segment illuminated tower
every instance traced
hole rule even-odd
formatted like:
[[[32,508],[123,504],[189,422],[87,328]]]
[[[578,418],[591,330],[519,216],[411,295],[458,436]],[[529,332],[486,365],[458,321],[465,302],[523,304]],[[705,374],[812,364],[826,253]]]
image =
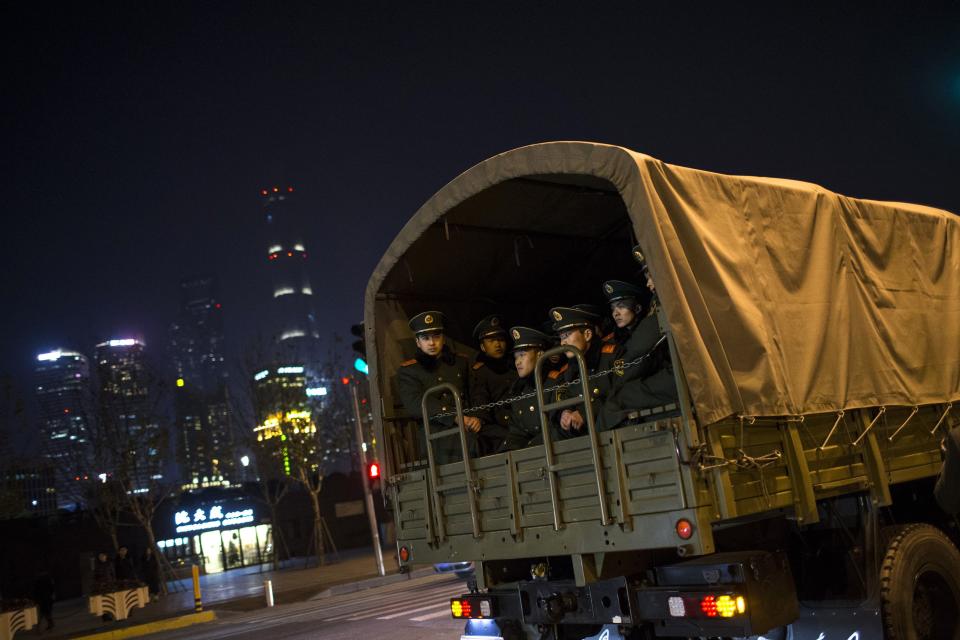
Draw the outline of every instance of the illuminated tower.
[[[162,440],[157,407],[151,393],[156,382],[152,377],[145,358],[144,343],[136,339],[126,338],[106,341],[96,346],[97,375],[99,382],[98,436],[104,440],[93,443],[101,456],[100,464],[112,475],[130,486],[132,491],[144,491],[154,482],[162,480],[161,457]]]
[[[170,329],[170,348],[174,370],[174,400],[179,438],[179,458],[185,483],[192,486],[206,486],[229,483],[234,480],[233,437],[224,352],[223,311],[217,292],[216,280],[211,277],[198,277],[182,281],[180,285],[181,304],[179,316]]]
[[[268,242],[266,257],[271,274],[273,331],[278,349],[278,357],[284,361],[311,365],[316,362],[319,356],[317,324],[312,301],[313,291],[306,271],[307,250],[300,231],[302,219],[295,200],[293,186],[264,188],[260,192],[267,229]]]
[[[40,412],[42,444],[42,452],[55,470],[58,499],[62,507],[77,505],[82,501],[77,482],[91,472],[91,463],[90,420],[93,413],[90,372],[88,360],[83,354],[63,348],[37,355],[35,374],[36,385],[35,390]]]

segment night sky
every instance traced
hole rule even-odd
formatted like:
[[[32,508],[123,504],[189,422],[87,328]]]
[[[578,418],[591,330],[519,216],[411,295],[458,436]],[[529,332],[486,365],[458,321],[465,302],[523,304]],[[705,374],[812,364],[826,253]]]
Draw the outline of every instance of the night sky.
[[[218,276],[232,353],[256,334],[271,299],[258,189],[273,183],[292,184],[311,217],[305,231],[322,332],[344,336],[362,314],[362,290],[381,253],[411,214],[443,184],[480,160],[517,146],[556,139],[579,139],[619,144],[674,163],[716,171],[802,179],[853,196],[918,202],[960,212],[960,8],[861,10],[853,4],[772,14],[764,4],[736,11],[722,3],[666,12],[656,3],[325,3],[23,2],[3,6],[2,199],[0,374],[13,375],[25,395],[35,354],[57,346],[91,352],[95,342],[112,337],[141,335],[158,356],[178,307],[178,281],[206,272]]]

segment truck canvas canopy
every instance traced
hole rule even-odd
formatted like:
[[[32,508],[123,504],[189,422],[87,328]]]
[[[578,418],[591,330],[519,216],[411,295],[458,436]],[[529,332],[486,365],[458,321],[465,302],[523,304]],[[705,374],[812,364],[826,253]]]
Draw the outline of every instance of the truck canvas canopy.
[[[635,241],[641,245],[655,283],[699,421],[706,425],[733,415],[786,416],[886,405],[912,406],[960,400],[960,228],[956,215],[930,207],[847,198],[807,182],[724,175],[671,165],[625,148],[586,142],[553,142],[515,149],[478,164],[443,187],[404,226],[372,274],[365,295],[365,322],[374,412],[392,412],[390,380],[400,363],[413,354],[407,318],[426,309],[439,309],[448,315],[453,337],[463,342],[480,316],[497,309],[518,323],[546,317],[545,303],[566,305],[597,300],[602,278],[637,277],[630,251]]]

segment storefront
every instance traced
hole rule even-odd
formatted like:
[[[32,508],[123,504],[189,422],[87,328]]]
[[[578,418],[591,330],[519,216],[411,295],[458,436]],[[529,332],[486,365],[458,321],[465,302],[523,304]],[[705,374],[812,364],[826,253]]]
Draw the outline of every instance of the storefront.
[[[171,517],[173,522],[165,522],[162,530],[172,532],[170,537],[158,541],[159,549],[174,567],[197,562],[207,574],[269,562],[273,551],[273,540],[271,523],[260,520],[255,506],[245,500],[234,500],[208,504],[200,503],[189,506],[181,503]]]

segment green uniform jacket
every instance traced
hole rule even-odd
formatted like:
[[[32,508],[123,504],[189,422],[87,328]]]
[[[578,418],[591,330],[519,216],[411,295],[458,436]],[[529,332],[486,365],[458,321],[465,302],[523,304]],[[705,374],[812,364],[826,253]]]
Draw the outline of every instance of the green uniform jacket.
[[[551,386],[558,383],[566,383],[571,385],[551,395],[553,400],[557,400],[581,396],[581,383],[570,384],[581,376],[575,361],[568,359],[566,366],[549,374],[546,386]],[[593,340],[584,356],[588,371],[587,375],[612,369],[614,360],[613,344],[599,340]],[[604,402],[611,389],[611,374],[589,380],[589,387],[591,391],[591,405],[597,430],[603,428],[604,412]],[[551,417],[551,423],[556,425],[561,440],[578,437],[587,433],[586,422],[580,430],[563,431],[559,426],[561,411],[556,411]],[[579,410],[583,415],[583,406],[571,408],[571,410]]]
[[[517,380],[517,374],[511,358],[491,359],[481,352],[476,358],[470,370],[469,386],[471,406],[478,406],[505,399],[511,395],[511,387]],[[509,404],[484,411],[470,414],[477,416],[483,423],[479,436],[479,455],[494,453],[500,449],[508,435],[511,413]]]
[[[677,402],[678,394],[667,347],[663,343],[651,355],[640,363],[612,376],[611,389],[604,407],[603,428],[614,428],[624,420],[630,412]],[[650,314],[631,327],[606,337],[605,349],[612,341],[615,345],[612,356],[613,366],[635,360],[651,352],[662,334],[659,325],[656,314]]]
[[[460,354],[455,354],[445,346],[440,356],[435,358],[419,352],[417,357],[403,362],[397,372],[397,383],[400,399],[407,413],[422,425],[421,401],[424,393],[427,389],[445,382],[451,383],[460,391],[464,409],[469,405],[469,397],[467,393],[468,373],[469,366],[467,358]],[[461,458],[455,453],[462,450],[458,438],[451,436],[437,441],[435,450],[441,463]],[[428,401],[427,408],[430,415],[456,410],[454,400],[450,393],[445,392],[431,397]],[[452,427],[455,423],[454,417],[450,416],[432,421],[431,425],[435,424],[440,427]],[[420,428],[421,451],[426,451],[425,435]]]
[[[515,401],[510,404],[511,417],[507,439],[504,449],[509,450],[521,449],[543,443],[542,430],[539,413],[537,409],[537,400],[535,396],[530,398]],[[524,378],[516,380],[510,390],[510,396],[514,396],[536,392],[536,387],[532,374]]]

